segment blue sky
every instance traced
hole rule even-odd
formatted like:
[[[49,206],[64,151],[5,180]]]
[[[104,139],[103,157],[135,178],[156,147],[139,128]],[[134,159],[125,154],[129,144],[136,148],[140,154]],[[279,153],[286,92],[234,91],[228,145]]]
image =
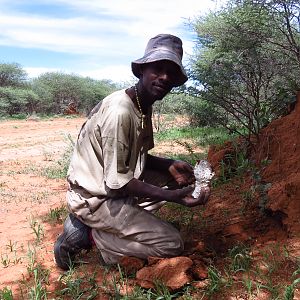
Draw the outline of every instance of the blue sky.
[[[218,0],[107,0],[0,0],[0,61],[6,63],[17,62],[25,69],[30,77],[35,77],[47,71],[58,71],[92,77],[96,79],[110,79],[114,81],[130,81],[133,77],[130,67],[130,62],[142,56],[148,39],[159,33],[170,33],[178,36],[183,40],[185,64],[192,51],[194,35],[188,24],[188,20],[207,13],[209,9],[215,10],[222,2]]]

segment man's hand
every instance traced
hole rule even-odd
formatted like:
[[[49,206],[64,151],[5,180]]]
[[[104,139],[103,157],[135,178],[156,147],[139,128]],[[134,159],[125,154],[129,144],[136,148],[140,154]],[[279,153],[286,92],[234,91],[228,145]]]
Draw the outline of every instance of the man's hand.
[[[174,161],[169,168],[169,171],[179,186],[186,186],[191,184],[195,182],[195,179],[193,169],[191,165],[185,162],[181,161]]]
[[[198,198],[195,198],[190,194],[183,198],[183,202],[182,204],[188,207],[193,207],[198,205],[202,205],[206,204],[209,198],[210,194],[210,188],[208,187],[203,187],[201,190],[201,192]]]
[[[189,207],[192,207],[206,204],[209,198],[210,194],[210,189],[211,188],[207,187],[202,188],[201,192],[198,198],[195,198],[191,195],[193,191],[193,187],[186,187],[184,188],[175,190],[171,190],[168,192],[172,193],[172,198],[173,202]]]

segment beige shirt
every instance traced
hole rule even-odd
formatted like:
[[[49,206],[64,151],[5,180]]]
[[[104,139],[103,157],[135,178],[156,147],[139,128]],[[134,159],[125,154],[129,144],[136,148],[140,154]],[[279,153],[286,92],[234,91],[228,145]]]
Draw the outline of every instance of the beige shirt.
[[[109,190],[119,189],[125,185],[133,178],[139,178],[145,166],[147,153],[154,146],[152,125],[151,118],[151,110],[147,113],[144,129],[141,128],[141,114],[134,105],[131,99],[125,92],[125,90],[121,90],[113,93],[101,101],[92,112],[92,116],[85,122],[79,134],[69,168],[67,178],[70,183],[75,184],[83,188],[89,193],[94,196],[106,196]]]

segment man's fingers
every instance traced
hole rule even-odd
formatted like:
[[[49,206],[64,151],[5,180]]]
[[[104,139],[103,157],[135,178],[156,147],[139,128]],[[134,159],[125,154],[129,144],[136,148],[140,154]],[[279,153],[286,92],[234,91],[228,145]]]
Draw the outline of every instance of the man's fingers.
[[[210,195],[210,188],[208,187],[204,187],[203,189],[202,187],[201,193],[201,197],[203,200],[203,204],[205,204],[207,202]]]
[[[181,189],[184,191],[185,195],[191,194],[194,188],[190,186],[188,186]]]
[[[210,194],[210,188],[208,187],[203,187],[200,194],[199,194],[198,198],[193,198],[191,195],[186,198],[188,206],[193,206],[202,205],[206,204],[209,198]]]

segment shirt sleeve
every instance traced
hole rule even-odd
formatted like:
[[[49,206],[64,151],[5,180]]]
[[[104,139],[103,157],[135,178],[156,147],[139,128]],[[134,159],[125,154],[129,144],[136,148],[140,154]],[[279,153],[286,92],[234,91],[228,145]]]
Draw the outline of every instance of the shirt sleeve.
[[[108,114],[103,121],[101,128],[101,143],[103,159],[104,180],[107,187],[111,189],[119,189],[128,183],[134,176],[134,170],[131,165],[130,141],[132,129],[132,121],[128,112],[120,109],[120,111]]]

